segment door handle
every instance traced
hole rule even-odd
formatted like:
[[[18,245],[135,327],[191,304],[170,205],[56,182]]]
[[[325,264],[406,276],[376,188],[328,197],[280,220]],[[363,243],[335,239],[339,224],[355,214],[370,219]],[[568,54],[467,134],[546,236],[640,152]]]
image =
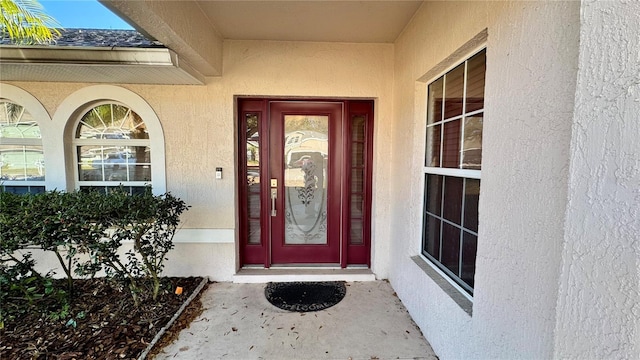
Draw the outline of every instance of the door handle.
[[[276,207],[277,192],[277,188],[271,188],[271,216],[273,217],[277,216]]]

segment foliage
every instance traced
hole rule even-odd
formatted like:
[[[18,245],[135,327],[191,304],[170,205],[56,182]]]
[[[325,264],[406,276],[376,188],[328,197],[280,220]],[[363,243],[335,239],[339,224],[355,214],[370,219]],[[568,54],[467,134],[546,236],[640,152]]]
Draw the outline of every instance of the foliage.
[[[42,275],[35,270],[35,263],[30,252],[24,252],[30,244],[29,240],[20,234],[23,230],[19,227],[25,225],[19,220],[29,215],[28,205],[30,198],[0,191],[0,304],[4,304],[0,308],[0,330],[4,327],[5,319],[12,318],[20,315],[25,308],[17,304],[25,303],[31,305],[48,295],[56,297],[64,296],[64,292],[53,288],[51,274]]]
[[[52,17],[45,13],[44,9],[38,1],[34,0],[0,0],[0,29],[3,37],[8,35],[13,42],[21,44],[39,44],[52,42],[61,32],[55,28],[60,28],[60,24]]]
[[[44,295],[38,288],[38,282],[41,278],[38,274],[33,272],[32,269],[34,262],[31,258],[31,254],[26,254],[21,261],[14,262],[13,260],[3,257],[0,263],[0,304],[4,304],[0,308],[0,329],[4,328],[5,319],[14,317],[20,315],[23,308],[16,303],[18,302],[32,304],[37,300],[42,298]]]
[[[74,275],[80,277],[93,277],[101,270],[119,283],[128,287],[137,305],[140,293],[150,293],[155,301],[160,288],[160,279],[167,253],[174,247],[173,238],[179,224],[179,217],[188,208],[183,201],[169,194],[154,197],[149,187],[142,195],[129,195],[121,190],[106,193],[92,192],[76,192],[70,193],[51,191],[40,194],[18,195],[0,192],[0,303],[9,305],[0,307],[0,329],[4,318],[17,314],[10,305],[19,302],[31,303],[46,298],[58,303],[49,317],[62,320],[73,315],[64,310],[74,299],[73,289]],[[30,252],[34,248],[55,254],[66,277],[66,289],[54,288],[50,272],[42,276],[35,268],[35,263]],[[118,251],[124,243],[131,243],[133,248],[126,253],[126,259],[122,259]],[[68,326],[75,326],[77,319],[82,319],[83,313],[69,319]]]
[[[0,232],[3,239],[10,239],[9,245],[26,247],[26,245],[54,253],[67,279],[67,296],[73,296],[73,276],[82,254],[87,254],[92,243],[100,240],[109,226],[109,219],[105,217],[98,211],[100,207],[95,195],[88,193],[67,193],[56,191],[51,191],[40,194],[20,196],[20,206],[10,211],[8,215],[2,219],[2,226]],[[83,276],[89,273],[84,269]]]
[[[98,263],[84,265],[88,267],[104,266],[107,273],[112,277],[128,287],[137,304],[139,294],[143,292],[151,292],[153,300],[156,300],[160,287],[160,275],[163,269],[167,253],[174,247],[173,238],[179,224],[179,217],[188,208],[184,202],[168,193],[161,196],[154,196],[149,188],[142,194],[132,196],[120,191],[112,192],[109,196],[109,204],[113,207],[110,211],[115,212],[119,209],[127,210],[110,216],[113,221],[109,237],[98,242],[91,243],[91,258]],[[127,262],[123,262],[118,255],[117,251],[123,243],[132,243],[133,248],[126,253]]]

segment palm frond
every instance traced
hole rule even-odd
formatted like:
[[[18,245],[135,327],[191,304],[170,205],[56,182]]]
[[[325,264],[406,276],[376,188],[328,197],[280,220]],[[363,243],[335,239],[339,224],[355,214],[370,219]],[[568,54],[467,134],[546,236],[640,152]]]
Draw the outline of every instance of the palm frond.
[[[48,43],[54,41],[56,37],[60,35],[60,25],[54,18],[47,14],[41,4],[36,0],[0,0],[0,25],[2,36],[8,35],[13,42],[21,44]]]

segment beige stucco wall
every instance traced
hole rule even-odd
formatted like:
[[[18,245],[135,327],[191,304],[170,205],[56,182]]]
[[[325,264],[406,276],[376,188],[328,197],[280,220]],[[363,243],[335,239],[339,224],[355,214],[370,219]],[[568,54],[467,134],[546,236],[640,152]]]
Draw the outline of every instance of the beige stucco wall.
[[[146,100],[159,118],[165,137],[167,190],[186,201],[192,207],[183,217],[182,228],[211,230],[207,234],[228,234],[236,229],[236,193],[235,154],[236,144],[234,95],[275,96],[296,96],[334,98],[375,98],[375,124],[374,183],[380,185],[373,201],[373,269],[379,277],[386,278],[388,269],[387,250],[389,238],[388,215],[389,194],[387,185],[390,177],[391,132],[393,44],[350,44],[238,41],[227,41],[224,45],[224,76],[209,78],[206,86],[126,85],[120,85]],[[60,104],[73,93],[93,84],[10,82],[28,92],[41,102],[53,119]],[[226,235],[224,239],[210,239],[224,244],[209,244],[212,256],[211,261],[232,264],[232,268],[224,270],[217,280],[228,280],[235,271],[236,261],[229,263],[220,256],[228,256],[227,245],[233,238]],[[215,180],[215,167],[223,167],[223,179]],[[184,264],[176,273],[187,274]],[[192,268],[194,274],[198,274],[202,265]],[[174,272],[170,263],[167,268],[168,273]],[[201,235],[197,243],[207,242]]]
[[[393,243],[390,281],[441,359],[551,358],[553,354],[553,337],[568,181],[569,151],[578,52],[579,2],[426,2],[395,44],[393,173],[409,175],[393,177],[391,215]],[[480,220],[472,316],[468,315],[408,258],[419,253],[421,237],[422,219],[425,82],[416,81],[486,28],[488,33],[482,176],[479,215]]]

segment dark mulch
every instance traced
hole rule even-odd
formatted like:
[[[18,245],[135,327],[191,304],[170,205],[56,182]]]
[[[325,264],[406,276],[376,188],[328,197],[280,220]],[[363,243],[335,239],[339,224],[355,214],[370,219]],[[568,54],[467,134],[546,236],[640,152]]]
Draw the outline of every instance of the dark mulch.
[[[286,283],[268,283],[265,288],[265,295],[268,301],[277,307],[289,311],[304,312],[319,311],[330,307],[336,304],[342,300],[346,294],[346,287],[344,282],[288,282]]]
[[[104,279],[76,280],[75,287],[75,300],[69,310],[69,316],[61,320],[53,321],[50,314],[44,314],[40,311],[30,311],[20,317],[5,322],[5,328],[0,331],[0,359],[135,359],[143,352],[154,337],[169,321],[185,301],[201,282],[203,278],[165,278],[161,292],[156,302],[146,301],[136,308],[128,291],[119,291]],[[188,326],[182,315],[174,325],[179,329]],[[184,289],[182,295],[175,295],[175,289],[178,285]],[[70,318],[76,319],[76,327],[67,324]],[[199,301],[189,307],[199,306]]]

